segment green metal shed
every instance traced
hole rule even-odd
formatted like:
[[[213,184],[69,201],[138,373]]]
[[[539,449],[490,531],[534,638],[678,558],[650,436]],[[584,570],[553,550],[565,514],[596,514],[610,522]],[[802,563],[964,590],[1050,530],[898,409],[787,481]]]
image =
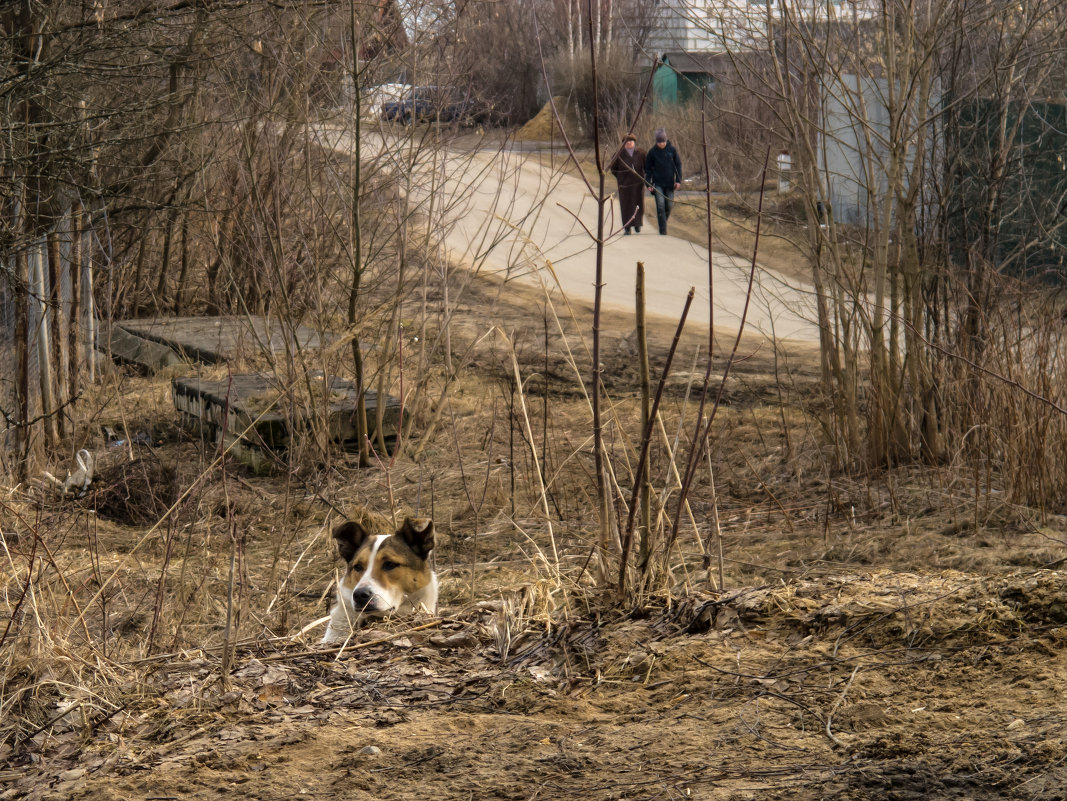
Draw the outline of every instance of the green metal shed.
[[[664,53],[653,80],[653,105],[683,105],[693,100],[699,100],[702,92],[712,93],[716,83],[716,63],[724,54],[711,52],[695,52],[675,51]]]

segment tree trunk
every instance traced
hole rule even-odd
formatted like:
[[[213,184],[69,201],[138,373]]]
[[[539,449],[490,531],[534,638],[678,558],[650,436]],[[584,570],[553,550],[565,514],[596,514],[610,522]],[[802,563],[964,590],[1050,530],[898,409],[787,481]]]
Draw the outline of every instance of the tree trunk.
[[[361,173],[361,100],[357,20],[355,0],[350,0],[350,56],[352,60],[352,76],[354,96],[354,128],[352,170],[351,219],[351,271],[348,297],[347,324],[351,339],[354,379],[357,387],[356,424],[360,467],[369,466],[370,460],[366,398],[366,380],[359,331],[358,302],[361,294],[363,269],[362,252],[362,237],[360,211]],[[378,407],[384,406],[384,398],[378,398]]]
[[[63,273],[60,234],[54,228],[47,236],[48,290],[48,303],[50,318],[50,358],[54,380],[55,396],[54,400],[57,413],[55,417],[55,429],[59,438],[65,437],[64,415],[57,412],[65,406],[69,398],[67,379],[69,368],[67,348],[67,340],[64,329],[66,324],[63,306],[62,277]]]
[[[29,272],[28,257],[25,250],[20,250],[15,254],[16,278],[14,290],[15,306],[15,327],[17,366],[16,395],[17,407],[16,429],[18,449],[22,457],[19,462],[18,479],[23,482],[28,477],[30,443],[32,438],[29,426],[30,414],[30,402],[29,398],[30,382],[29,359],[29,317],[28,313],[29,293]]]

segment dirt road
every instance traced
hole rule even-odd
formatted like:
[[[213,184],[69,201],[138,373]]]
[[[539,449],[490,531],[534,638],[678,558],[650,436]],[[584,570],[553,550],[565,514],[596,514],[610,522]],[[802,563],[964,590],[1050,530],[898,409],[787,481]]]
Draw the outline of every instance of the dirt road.
[[[454,225],[447,229],[445,245],[452,262],[472,265],[516,279],[541,284],[557,298],[591,302],[594,296],[597,217],[595,198],[581,179],[562,172],[565,155],[514,151],[479,152],[472,165],[464,155],[464,169],[450,170],[445,185],[452,198]],[[737,330],[744,307],[751,265],[733,257],[715,254],[709,283],[708,250],[671,235],[658,235],[653,200],[647,199],[642,233],[624,237],[614,197],[606,212],[603,303],[626,311],[633,308],[637,262],[645,263],[648,313],[677,320],[690,286],[697,290],[689,321]],[[796,284],[775,271],[758,266],[746,320],[746,331],[802,341],[817,341],[818,334],[810,288]],[[614,179],[608,178],[607,189],[614,192]]]

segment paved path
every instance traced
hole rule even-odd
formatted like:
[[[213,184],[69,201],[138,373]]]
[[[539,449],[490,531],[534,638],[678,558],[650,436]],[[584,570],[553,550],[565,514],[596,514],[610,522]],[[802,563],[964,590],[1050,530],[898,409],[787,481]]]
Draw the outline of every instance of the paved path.
[[[411,156],[410,139],[387,134],[365,134],[365,152],[376,147],[395,173],[412,177],[407,190],[413,206],[432,219],[431,230],[442,233],[442,254],[448,261],[542,286],[554,297],[590,302],[594,301],[596,205],[584,182],[561,171],[566,155],[513,150],[454,153],[442,157],[427,147],[420,156]],[[710,295],[714,292],[714,326],[736,331],[744,304],[750,265],[729,255],[714,255],[712,284],[709,288],[707,249],[673,236],[657,235],[653,199],[648,197],[643,233],[624,237],[618,227],[618,209],[613,203],[608,210],[613,226],[604,251],[604,304],[625,311],[633,311],[636,262],[646,264],[646,307],[649,314],[677,320],[690,286],[697,289],[689,320],[694,323],[711,323]],[[819,339],[811,287],[796,284],[775,271],[759,267],[746,323],[747,332],[810,342]],[[345,134],[323,132],[333,148],[345,146]],[[608,176],[607,189],[614,192],[614,179]]]
[[[476,264],[515,279],[542,284],[558,295],[591,302],[594,298],[596,205],[584,182],[542,163],[548,157],[525,153],[482,153],[477,156],[476,163],[486,168],[484,173],[464,167],[473,177],[459,176],[445,181],[463,201],[455,210],[456,224],[445,234],[445,246],[454,263]],[[637,261],[645,263],[648,312],[677,320],[690,286],[697,290],[689,321],[707,324],[711,319],[707,249],[671,235],[660,236],[657,231],[654,200],[648,197],[642,233],[624,237],[618,227],[619,211],[613,203],[609,210],[613,226],[604,251],[604,304],[626,311],[633,310]],[[811,288],[795,284],[777,272],[760,267],[757,272],[746,326],[749,332],[804,341],[818,341]],[[713,259],[714,325],[736,330],[744,304],[750,264],[718,253]],[[614,192],[614,178],[608,177],[607,188]],[[555,155],[557,168],[564,157]]]

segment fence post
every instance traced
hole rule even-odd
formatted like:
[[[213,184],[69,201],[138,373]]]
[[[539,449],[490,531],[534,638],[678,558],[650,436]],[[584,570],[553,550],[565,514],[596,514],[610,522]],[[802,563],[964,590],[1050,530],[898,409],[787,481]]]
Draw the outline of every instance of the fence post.
[[[91,252],[87,242],[88,232],[83,236],[83,255],[81,269],[83,318],[84,322],[84,337],[86,356],[90,383],[96,383],[96,340],[95,301],[93,287],[93,276]]]
[[[63,276],[60,232],[57,224],[46,236],[46,248],[48,287],[48,299],[47,306],[50,319],[50,369],[54,393],[53,404],[53,411],[62,409],[68,400],[67,381],[67,343],[64,334],[63,292],[62,281]],[[66,428],[63,415],[56,412],[54,428],[58,436],[56,442],[64,436]]]
[[[80,388],[81,302],[81,266],[83,247],[82,237],[83,233],[83,208],[80,201],[74,201],[70,213],[71,246],[67,272],[71,293],[68,332],[69,370],[68,386],[71,397],[76,396]]]
[[[32,320],[37,338],[37,352],[41,399],[41,412],[44,424],[46,446],[54,446],[58,441],[58,432],[54,415],[55,407],[51,369],[51,359],[49,313],[47,301],[46,273],[44,265],[46,246],[43,239],[31,246],[30,254],[31,298],[30,309],[37,313]]]

